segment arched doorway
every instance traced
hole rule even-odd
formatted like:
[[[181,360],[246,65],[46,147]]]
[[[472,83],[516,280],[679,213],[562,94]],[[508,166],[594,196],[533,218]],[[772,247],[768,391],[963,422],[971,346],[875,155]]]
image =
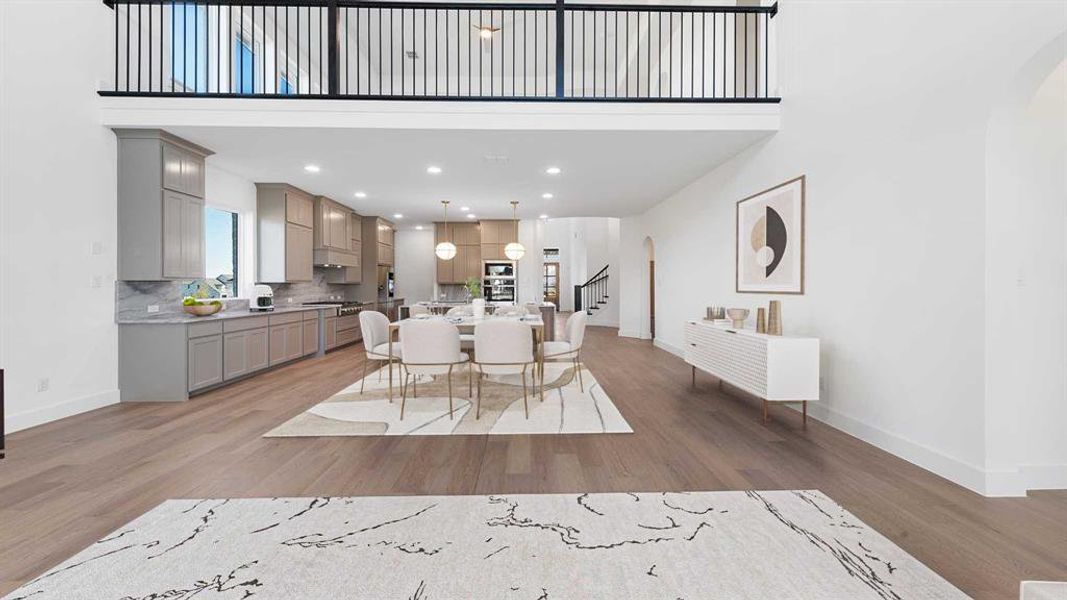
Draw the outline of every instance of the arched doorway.
[[[655,339],[656,289],[655,252],[653,240],[649,237],[645,237],[644,244],[646,259],[646,271],[643,285],[646,289],[642,303],[645,308],[642,318],[642,322],[644,325],[642,333],[646,335],[648,339]]]

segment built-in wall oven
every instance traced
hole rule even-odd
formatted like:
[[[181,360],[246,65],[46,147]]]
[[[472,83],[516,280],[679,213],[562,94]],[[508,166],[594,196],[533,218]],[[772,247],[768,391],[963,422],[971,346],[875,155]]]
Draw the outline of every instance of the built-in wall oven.
[[[515,302],[517,297],[516,281],[517,270],[515,262],[509,261],[485,261],[483,269],[484,274],[483,289],[485,299],[490,302]]]

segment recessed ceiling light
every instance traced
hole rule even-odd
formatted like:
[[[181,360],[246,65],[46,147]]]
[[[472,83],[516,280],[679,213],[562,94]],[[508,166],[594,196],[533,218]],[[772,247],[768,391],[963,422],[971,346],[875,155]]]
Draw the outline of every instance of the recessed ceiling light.
[[[551,175],[558,175],[561,173],[561,169],[558,167],[554,166],[550,166],[545,170],[546,174]]]
[[[466,215],[468,219],[475,219],[476,217],[476,215],[472,213],[469,213]]]
[[[312,164],[309,164],[305,165],[304,170],[310,173],[317,173],[321,171],[321,169],[318,165]]]
[[[464,206],[459,209],[463,212],[467,212],[471,209],[469,207],[465,206]]]
[[[367,197],[367,196],[366,192],[362,191],[358,191],[353,195],[357,198],[358,198],[362,199]]]
[[[398,220],[403,218],[403,214],[397,213],[393,215],[394,220],[395,219],[399,219]]]
[[[551,199],[555,196],[551,193],[543,193],[541,197],[544,199]]]
[[[430,174],[439,174],[443,171],[442,170],[439,166],[432,165],[427,167],[426,171]]]
[[[543,214],[538,217],[541,219],[547,219],[550,217],[546,214]]]
[[[422,225],[418,225],[414,227],[416,228],[415,229],[420,231],[423,230],[423,226]]]

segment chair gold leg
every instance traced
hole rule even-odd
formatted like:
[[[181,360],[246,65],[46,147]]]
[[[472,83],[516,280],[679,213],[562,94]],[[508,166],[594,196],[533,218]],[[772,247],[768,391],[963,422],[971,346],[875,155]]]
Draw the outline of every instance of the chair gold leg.
[[[365,358],[363,368],[363,377],[361,380],[361,388],[360,392],[363,393],[364,389],[365,379],[366,379],[369,360]]]
[[[578,377],[580,386],[580,391],[584,394],[584,384],[582,375],[581,362],[577,354],[575,357],[575,363],[577,370]]]
[[[525,417],[528,421],[529,416],[528,401],[527,393],[526,376],[526,366],[524,365],[522,373],[522,381],[523,389],[524,405]]]
[[[406,404],[406,386],[407,378],[405,375],[405,383],[402,387],[402,395],[400,417],[401,422],[404,417],[405,408]]]
[[[468,398],[471,398],[473,395],[473,368],[472,364],[468,362]]]
[[[480,409],[482,393],[482,379],[483,373],[479,372],[477,387],[477,393],[476,420],[480,418]]]
[[[544,403],[544,395],[545,363],[542,355],[539,365],[540,377],[540,384],[539,391],[540,401]]]
[[[453,408],[452,385],[452,381],[451,376],[453,367],[450,364],[449,369],[447,376],[448,378],[449,411],[449,417],[451,421],[453,418]]]
[[[413,398],[417,397],[417,377],[418,376],[414,377],[412,381],[413,391]]]

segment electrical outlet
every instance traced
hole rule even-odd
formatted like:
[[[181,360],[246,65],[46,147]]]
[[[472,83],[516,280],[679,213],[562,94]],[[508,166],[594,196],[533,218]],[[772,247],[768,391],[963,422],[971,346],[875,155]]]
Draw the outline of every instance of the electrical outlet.
[[[50,382],[48,378],[42,378],[38,380],[37,389],[38,392],[44,392],[48,391]]]
[[[287,303],[291,303],[293,302],[293,298],[292,297],[288,297],[290,298],[287,298]]]
[[[95,256],[103,254],[103,246],[102,242],[95,241],[91,243],[90,250],[90,254]]]
[[[159,305],[148,305],[147,308],[147,312],[150,313],[158,313],[159,311]]]

